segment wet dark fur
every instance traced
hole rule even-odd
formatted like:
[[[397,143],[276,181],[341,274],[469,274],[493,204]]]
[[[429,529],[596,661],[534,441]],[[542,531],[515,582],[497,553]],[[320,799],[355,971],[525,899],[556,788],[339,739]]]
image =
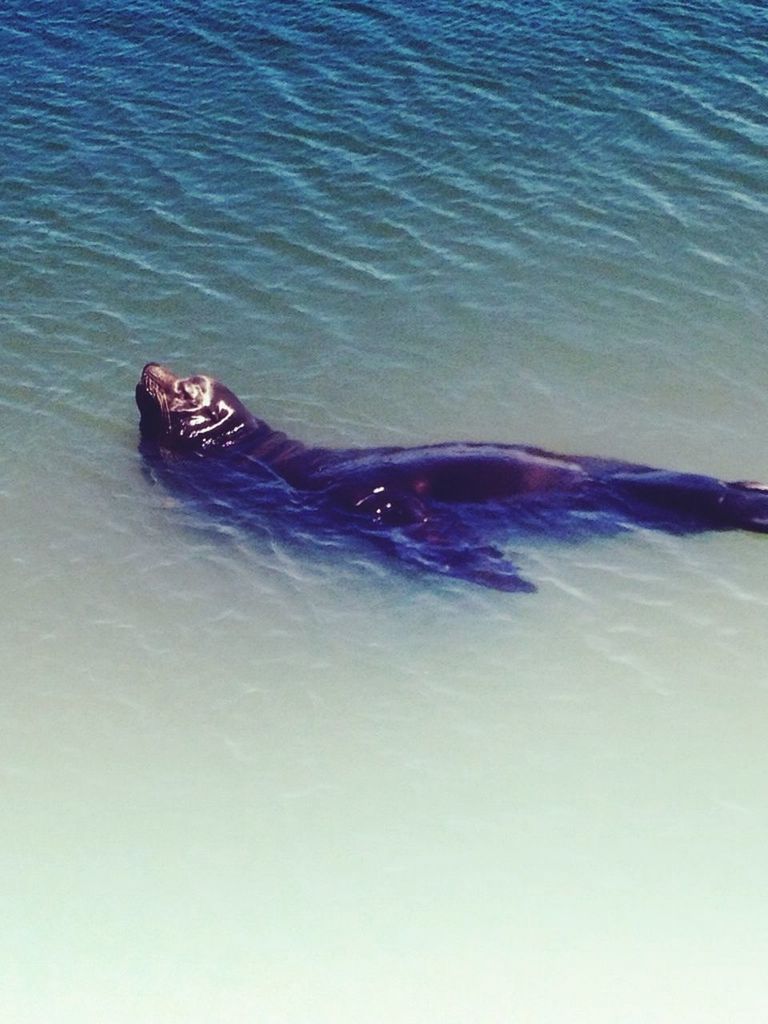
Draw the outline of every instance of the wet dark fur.
[[[768,492],[759,484],[723,481],[703,475],[678,473],[609,459],[558,454],[527,446],[468,443],[450,443],[410,448],[332,449],[309,447],[274,430],[247,410],[228,388],[207,376],[181,378],[159,364],[146,364],[136,391],[145,459],[172,485],[214,507],[222,515],[250,522],[277,517],[295,530],[358,536],[413,566],[506,591],[534,590],[495,542],[501,536],[507,542],[537,535],[576,538],[597,533],[612,533],[638,525],[676,533],[735,528],[768,533]]]

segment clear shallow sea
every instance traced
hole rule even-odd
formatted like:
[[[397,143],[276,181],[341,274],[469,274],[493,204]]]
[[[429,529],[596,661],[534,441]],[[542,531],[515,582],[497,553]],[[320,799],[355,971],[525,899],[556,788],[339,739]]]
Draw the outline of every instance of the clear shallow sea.
[[[644,532],[575,546],[541,544],[520,557],[539,594],[513,596],[414,575],[351,547],[348,553],[268,530],[250,536],[201,518],[145,479],[136,450],[135,378],[148,358],[221,376],[266,420],[305,440],[344,445],[467,439],[524,442],[742,478],[768,479],[768,291],[768,15],[762,3],[514,2],[185,3],[6,2],[0,12],[0,150],[2,670],[0,725],[1,834],[0,1017],[21,1024],[268,1022],[272,1024],[657,1024],[717,1024],[766,1016],[768,821],[768,539],[731,533],[683,539]]]

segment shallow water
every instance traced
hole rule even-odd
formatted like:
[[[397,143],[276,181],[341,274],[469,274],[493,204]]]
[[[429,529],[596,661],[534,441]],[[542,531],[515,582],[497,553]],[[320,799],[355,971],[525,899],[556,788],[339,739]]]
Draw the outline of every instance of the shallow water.
[[[462,439],[523,442],[741,478],[768,479],[766,378],[766,18],[761,5],[446,3],[203,4],[93,1],[66,7],[14,0],[0,14],[6,113],[2,126],[2,477],[2,853],[6,895],[0,928],[2,1017],[22,1023],[103,1021],[446,1022],[729,1022],[764,1015],[766,800],[768,546],[762,537],[733,534],[680,538],[645,532],[570,545],[538,543],[519,557],[538,594],[513,596],[416,575],[360,549],[289,536],[269,521],[250,534],[201,516],[147,479],[138,456],[133,386],[146,359],[221,376],[268,422],[317,444],[364,445]]]

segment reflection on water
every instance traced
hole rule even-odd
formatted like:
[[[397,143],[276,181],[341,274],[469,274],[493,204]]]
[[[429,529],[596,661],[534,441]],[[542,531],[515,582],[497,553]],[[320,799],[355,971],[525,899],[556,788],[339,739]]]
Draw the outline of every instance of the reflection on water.
[[[768,478],[764,376],[764,49],[758,8],[746,2],[678,12],[627,6],[434,5],[424,13],[398,3],[190,8],[179,2],[45,11],[14,1],[1,27],[13,88],[2,132],[8,167],[0,260],[7,303],[2,343],[4,447],[0,480],[4,566],[2,733],[4,905],[0,1013],[20,1024],[57,1021],[504,1022],[727,1021],[761,1018],[766,944],[761,884],[767,844],[764,757],[766,540],[738,534],[677,538],[645,532],[569,545],[537,544],[519,555],[539,594],[511,596],[420,576],[350,549],[264,527],[250,532],[199,516],[141,473],[132,390],[147,358],[218,374],[270,423],[306,440],[330,444],[416,443],[454,438],[526,442],[741,478]]]

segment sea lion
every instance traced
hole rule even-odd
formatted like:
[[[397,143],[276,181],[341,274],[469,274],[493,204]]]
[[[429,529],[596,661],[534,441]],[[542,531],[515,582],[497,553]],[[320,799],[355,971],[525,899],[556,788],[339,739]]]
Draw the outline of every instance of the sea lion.
[[[228,505],[252,501],[270,479],[282,482],[277,492],[306,495],[306,509],[322,513],[336,526],[365,535],[405,561],[436,572],[507,591],[535,589],[498,548],[485,542],[489,519],[518,533],[544,532],[567,535],[620,530],[636,524],[679,533],[716,529],[740,529],[768,533],[768,486],[751,482],[727,482],[705,475],[681,473],[617,460],[555,453],[525,445],[453,442],[421,446],[341,449],[308,446],[273,429],[249,411],[230,389],[206,374],[181,377],[157,363],[145,365],[136,389],[144,454],[167,466],[183,467],[199,491],[207,480],[215,498],[225,489]]]

